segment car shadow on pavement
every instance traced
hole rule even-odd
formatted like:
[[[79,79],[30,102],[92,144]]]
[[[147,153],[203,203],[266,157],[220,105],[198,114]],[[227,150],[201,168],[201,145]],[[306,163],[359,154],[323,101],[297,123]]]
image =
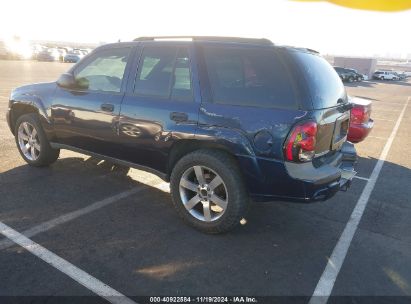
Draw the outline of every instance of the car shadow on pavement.
[[[377,82],[371,81],[361,81],[359,82],[345,83],[343,84],[347,87],[376,87],[374,86],[378,83]]]
[[[375,87],[375,85],[380,84],[387,84],[405,86],[411,86],[411,82],[410,82],[406,80],[399,81],[395,81],[385,80],[386,81],[380,80],[367,80],[369,81],[364,81],[349,83],[345,83],[343,84],[347,87]]]
[[[286,202],[254,203],[247,217],[248,223],[229,233],[221,235],[206,235],[186,226],[178,217],[172,206],[170,195],[154,187],[146,187],[143,192],[124,199],[120,202],[103,208],[39,235],[35,238],[37,242],[112,286],[117,286],[121,281],[121,290],[129,295],[165,294],[169,295],[188,294],[212,294],[293,295],[311,295],[328,259],[358,199],[365,181],[355,179],[352,192],[341,192],[328,201],[311,204],[294,204]],[[69,206],[73,209],[84,207],[101,198],[93,198],[94,192],[105,192],[102,198],[118,193],[119,189],[112,186],[127,185],[126,189],[143,186],[128,174],[131,169],[92,158],[64,158],[47,168],[39,169],[24,165],[0,174],[0,185],[2,220],[8,223],[7,214],[14,208],[19,208],[17,213],[22,219],[46,213],[47,217],[41,221],[62,215],[48,210],[60,211],[58,205]],[[411,231],[410,223],[411,209],[403,200],[411,196],[409,187],[405,187],[411,180],[411,169],[386,161],[382,170],[382,180],[376,184],[377,198],[369,203],[360,228],[393,235],[397,238],[410,238],[405,231]],[[360,158],[359,162],[373,166],[377,160]],[[74,200],[83,200],[81,206],[71,206]],[[20,231],[18,219],[11,226]],[[23,197],[22,204],[14,202],[19,197]],[[11,187],[16,181],[20,187]],[[295,290],[289,286],[299,286]],[[32,178],[19,180],[27,176]],[[219,280],[213,277],[218,274]]]
[[[411,83],[407,81],[396,81],[392,83],[395,83],[393,84],[404,86],[411,86]]]
[[[148,192],[152,192],[155,198],[159,192],[165,192],[149,185],[151,180],[161,181],[157,176],[137,170],[137,173],[130,174],[130,168],[92,157],[86,158],[69,157],[59,160],[50,167],[42,168],[36,168],[26,165],[15,168],[0,174],[0,200],[7,205],[7,200],[20,200],[19,197],[30,196],[33,190],[37,193],[30,203],[37,206],[36,199],[49,202],[56,205],[52,200],[63,196],[67,196],[66,192],[76,188],[88,187],[89,184],[93,185],[97,192],[102,191],[96,189],[104,189],[108,193],[117,191],[119,185],[124,188],[147,186]],[[389,172],[390,176],[389,180],[384,182],[378,189],[385,189],[387,184],[393,185],[387,191],[392,192],[395,186],[402,185],[396,193],[396,198],[406,200],[408,188],[404,188],[405,183],[411,183],[411,169],[386,161],[384,164],[382,173]],[[343,200],[346,195],[360,196],[359,189],[353,191],[349,189],[346,193],[340,192],[328,201],[322,202],[296,204],[288,202],[276,201],[263,203],[253,202],[252,205],[263,205],[269,208],[276,208],[276,206],[293,206],[293,209],[298,209],[302,206],[301,210],[317,209],[326,208],[335,204],[333,201]],[[260,209],[250,208],[248,228],[235,230],[231,233],[253,233],[255,229],[259,230],[264,229],[264,224],[257,214]],[[362,177],[369,178],[377,160],[373,158],[360,158],[356,167]],[[80,198],[84,195],[88,195],[87,202],[93,197],[91,191],[72,193],[71,198]],[[352,183],[359,183],[359,179],[355,179]],[[20,187],[25,184],[29,187]],[[19,187],[13,187],[17,183]],[[170,202],[169,194],[166,194]],[[141,179],[138,172],[141,172]]]

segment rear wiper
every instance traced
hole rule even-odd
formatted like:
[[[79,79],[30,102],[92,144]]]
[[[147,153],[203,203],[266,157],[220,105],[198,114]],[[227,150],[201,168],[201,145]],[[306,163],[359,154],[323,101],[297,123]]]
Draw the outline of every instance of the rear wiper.
[[[337,101],[337,104],[345,103],[343,105],[343,107],[339,108],[344,111],[344,112],[352,109],[354,105],[351,103],[350,102],[344,103],[344,100],[341,98],[340,97]]]

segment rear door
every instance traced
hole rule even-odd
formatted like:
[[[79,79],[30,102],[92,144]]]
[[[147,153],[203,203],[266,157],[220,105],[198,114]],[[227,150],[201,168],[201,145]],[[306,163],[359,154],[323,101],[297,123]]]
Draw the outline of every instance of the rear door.
[[[339,150],[346,139],[348,132],[350,113],[350,107],[344,86],[337,73],[327,61],[319,55],[301,51],[292,51],[291,54],[296,61],[300,69],[300,81],[305,83],[308,100],[305,101],[305,107],[312,111],[311,114],[317,122],[318,126],[316,152],[317,156],[326,154],[331,151]]]
[[[140,49],[139,59],[135,64],[121,108],[119,123],[120,158],[162,172],[166,172],[168,155],[169,151],[174,143],[179,140],[193,138],[196,131],[200,101],[199,95],[198,83],[195,79],[195,66],[191,48],[187,43],[178,43],[174,44],[168,43],[154,42],[145,44]]]

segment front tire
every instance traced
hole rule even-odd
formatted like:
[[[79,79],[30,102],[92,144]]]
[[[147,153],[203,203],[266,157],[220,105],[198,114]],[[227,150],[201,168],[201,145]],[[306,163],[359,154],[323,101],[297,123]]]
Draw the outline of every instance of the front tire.
[[[15,127],[15,137],[17,146],[20,153],[24,160],[30,165],[38,167],[47,166],[55,162],[59,158],[60,149],[52,149],[42,127],[37,114],[31,113],[20,116],[17,120]]]
[[[212,150],[198,150],[187,155],[178,161],[172,172],[170,185],[173,204],[177,212],[184,221],[194,228],[206,233],[214,234],[223,233],[231,230],[240,223],[240,221],[246,214],[249,204],[249,199],[241,173],[235,160],[229,155],[223,152]]]

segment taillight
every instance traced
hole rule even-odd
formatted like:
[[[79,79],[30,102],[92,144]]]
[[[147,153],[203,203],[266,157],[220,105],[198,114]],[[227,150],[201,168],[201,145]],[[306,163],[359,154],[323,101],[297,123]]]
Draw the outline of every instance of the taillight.
[[[316,139],[317,129],[317,123],[310,121],[298,125],[294,127],[292,131],[288,137],[284,147],[284,153],[287,160],[291,161],[304,162],[312,160],[315,154]]]
[[[355,106],[351,109],[351,123],[353,123],[360,124],[368,121],[369,120],[370,112],[368,108],[368,107],[361,106],[357,106],[353,105]]]

